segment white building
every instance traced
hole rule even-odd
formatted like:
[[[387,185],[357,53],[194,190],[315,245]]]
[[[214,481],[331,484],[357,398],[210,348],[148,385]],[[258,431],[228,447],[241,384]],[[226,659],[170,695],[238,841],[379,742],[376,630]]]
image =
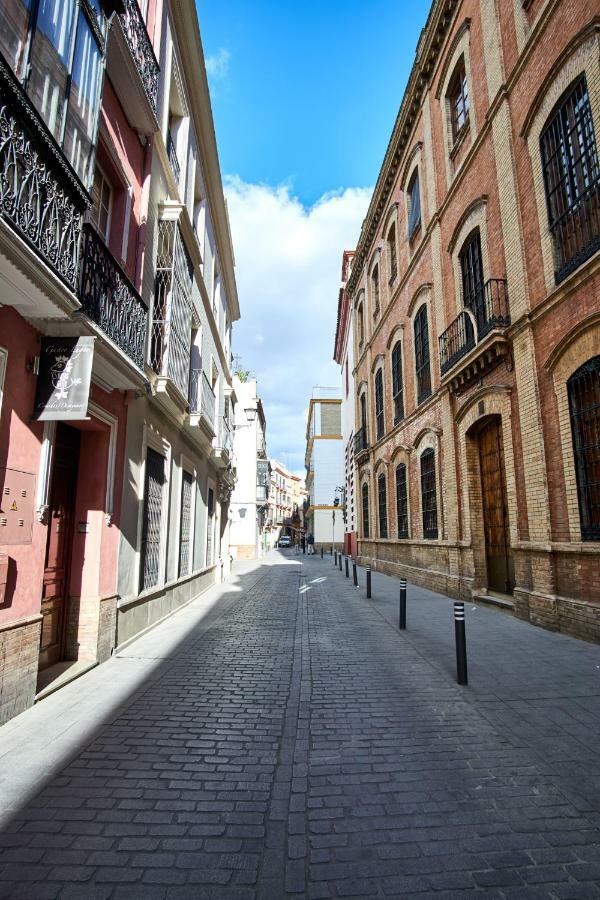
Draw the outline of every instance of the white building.
[[[341,368],[341,383],[342,401],[341,416],[344,453],[344,494],[345,512],[344,521],[345,527],[344,552],[356,558],[357,550],[357,511],[355,499],[355,475],[354,448],[356,428],[355,415],[354,365],[353,312],[346,290],[346,284],[350,274],[354,251],[344,251],[342,265],[342,281],[339,293],[337,325],[334,352],[334,358]]]
[[[307,426],[305,463],[307,472],[306,487],[308,494],[308,507],[306,515],[306,531],[315,535],[315,549],[335,547],[341,549],[344,543],[343,498],[344,470],[344,454],[341,430],[341,401],[339,388],[315,387],[310,403]]]
[[[236,460],[236,483],[230,503],[230,550],[233,557],[240,559],[255,559],[268,549],[266,525],[268,516],[270,469],[266,451],[266,423],[262,402],[258,396],[256,378],[249,378],[244,381],[234,374],[233,387],[237,401],[235,417],[234,453]]]

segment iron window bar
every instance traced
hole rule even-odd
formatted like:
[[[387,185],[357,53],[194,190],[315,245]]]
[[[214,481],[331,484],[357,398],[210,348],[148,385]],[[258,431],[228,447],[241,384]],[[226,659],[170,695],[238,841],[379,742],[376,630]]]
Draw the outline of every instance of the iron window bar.
[[[146,590],[156,585],[159,579],[161,534],[162,527],[163,488],[165,481],[165,458],[152,449],[148,447],[146,459],[145,485],[141,549],[140,590]]]
[[[369,446],[366,427],[363,426],[355,433],[354,438],[354,451],[355,455],[367,450],[368,450]]]
[[[429,539],[438,539],[437,514],[437,497],[435,477],[435,452],[432,448],[428,448],[421,454],[421,486],[422,508],[423,534],[424,538]]]
[[[583,541],[600,541],[600,354],[584,363],[568,380],[568,392],[581,528],[581,533]]]
[[[415,350],[415,361],[417,384],[417,404],[424,402],[431,394],[431,381],[430,358],[428,330],[427,311],[426,306],[422,306],[415,317],[414,326]]]
[[[392,351],[392,387],[394,420],[394,425],[397,425],[404,417],[403,394],[402,367],[402,350],[400,342],[397,342]]]
[[[406,464],[402,463],[396,467],[395,480],[396,478],[396,497],[397,517],[398,539],[404,539],[408,538],[408,508],[407,485]]]
[[[387,501],[386,478],[384,473],[381,473],[378,477],[378,501],[379,523],[379,537],[386,540],[388,536],[387,521]]]
[[[362,501],[362,512],[363,534],[364,538],[370,538],[369,508],[369,491],[368,486],[365,482],[362,487],[361,497]]]
[[[376,425],[376,437],[378,441],[383,437],[385,432],[384,411],[383,386],[383,374],[380,368],[375,375],[375,403]]]
[[[468,311],[463,309],[439,338],[440,369],[442,375],[448,371],[494,328],[507,328],[510,324],[507,284],[505,279],[488,279],[470,298],[471,305]]]

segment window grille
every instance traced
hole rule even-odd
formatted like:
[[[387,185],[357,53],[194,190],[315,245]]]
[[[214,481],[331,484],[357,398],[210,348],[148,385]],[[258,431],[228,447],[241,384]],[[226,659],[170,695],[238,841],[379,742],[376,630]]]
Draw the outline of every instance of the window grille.
[[[364,538],[370,538],[369,510],[369,491],[368,484],[365,482],[362,487],[362,508],[363,534]]]
[[[214,525],[214,490],[209,487],[208,494],[207,519],[207,538],[206,561],[206,567],[213,566]]]
[[[378,501],[379,523],[379,537],[384,539],[388,537],[387,522],[387,503],[386,480],[385,474],[381,473],[378,478]]]
[[[363,346],[364,340],[364,326],[363,309],[362,304],[358,308],[357,314],[358,324],[358,340],[359,348]]]
[[[408,506],[407,483],[407,472],[405,463],[401,463],[396,468],[395,479],[396,477],[396,499],[397,517],[398,539],[405,539],[409,537],[408,526]]]
[[[140,590],[145,590],[156,585],[159,579],[163,490],[165,482],[165,458],[152,449],[148,447],[146,461],[145,485],[142,532],[140,581]]]
[[[388,250],[389,274],[389,283],[391,284],[395,281],[397,274],[397,259],[396,236],[396,228],[394,222],[389,229],[387,240]]]
[[[477,228],[466,241],[459,255],[461,270],[463,301],[464,307],[470,309],[473,313],[477,322],[478,333],[482,331],[487,317],[487,312],[484,295],[484,281],[480,234]]]
[[[435,472],[435,453],[433,449],[429,448],[424,451],[421,456],[421,488],[422,502],[423,534],[424,538],[437,539],[438,535],[437,518],[437,498]]]
[[[461,134],[469,119],[469,102],[467,81],[464,60],[462,60],[458,66],[449,88],[448,95],[448,99],[450,107],[450,112],[453,142],[455,142]]]
[[[404,416],[403,395],[402,364],[402,352],[401,343],[397,342],[392,351],[392,387],[394,420],[394,425],[398,424]]]
[[[408,189],[409,206],[408,229],[408,239],[410,240],[421,222],[420,192],[419,183],[419,175],[417,171],[413,177]]]
[[[600,354],[583,364],[568,380],[568,391],[581,525],[582,539],[589,541],[600,541]]]
[[[417,384],[417,403],[419,404],[431,395],[431,383],[430,360],[428,330],[427,309],[424,304],[419,310],[414,321],[415,355],[416,376]]]
[[[541,153],[550,231],[553,237],[555,254],[555,279],[557,284],[600,248],[600,172],[593,121],[585,76],[581,76],[562,98],[540,136]]]
[[[379,314],[380,308],[380,299],[379,276],[379,268],[377,263],[374,268],[371,275],[372,291],[373,314],[375,317]]]
[[[383,379],[383,372],[380,368],[375,375],[375,405],[376,427],[376,436],[377,440],[381,439],[384,435],[385,430],[384,419]]]
[[[192,265],[188,255],[177,222],[170,220],[161,220],[158,229],[158,247],[156,271],[151,350],[151,365],[156,373],[170,378],[184,397],[188,397],[192,316],[191,296],[192,286]]]
[[[193,476],[185,470],[183,472],[181,502],[180,535],[179,573],[180,577],[189,574],[192,521],[191,516],[192,504]]]

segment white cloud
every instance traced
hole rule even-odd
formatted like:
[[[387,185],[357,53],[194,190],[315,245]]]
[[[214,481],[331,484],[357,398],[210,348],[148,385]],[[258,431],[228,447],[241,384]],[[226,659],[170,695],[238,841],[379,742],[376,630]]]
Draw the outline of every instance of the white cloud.
[[[206,70],[209,77],[213,82],[222,81],[228,74],[231,55],[229,51],[224,48],[220,48],[216,53],[207,57],[205,61]]]
[[[307,210],[285,184],[276,188],[246,183],[233,176],[225,180],[236,262],[236,275],[242,319],[234,328],[234,353],[241,356],[243,366],[256,373],[266,412],[268,452],[295,471],[303,470],[307,408],[313,385],[340,385],[339,367],[332,361],[343,249],[354,249],[371,194],[371,189],[351,188],[326,195]]]

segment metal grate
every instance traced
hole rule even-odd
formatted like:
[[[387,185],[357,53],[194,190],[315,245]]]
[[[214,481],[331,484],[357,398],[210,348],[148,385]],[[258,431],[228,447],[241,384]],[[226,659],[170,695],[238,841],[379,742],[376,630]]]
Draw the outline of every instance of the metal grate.
[[[384,473],[381,473],[378,477],[378,503],[379,525],[379,537],[385,539],[388,537],[387,519],[387,501],[386,478]]]
[[[438,537],[437,516],[437,502],[435,472],[435,453],[433,449],[429,448],[424,451],[421,456],[421,485],[423,528],[423,537],[436,539]]]
[[[397,342],[392,351],[392,387],[394,420],[394,426],[404,418],[403,393],[402,366],[402,350],[401,343]]]
[[[600,355],[586,362],[568,380],[568,391],[578,493],[582,539],[589,541],[600,541]]]
[[[364,538],[369,538],[370,534],[369,511],[369,491],[368,484],[365,482],[362,487],[362,513],[363,535]]]
[[[557,284],[600,247],[600,173],[592,115],[585,76],[581,76],[563,97],[540,137],[541,154],[550,229],[554,238],[555,260],[555,279]]]
[[[165,481],[165,458],[149,447],[147,451],[141,550],[140,591],[156,586],[159,577],[163,488]]]
[[[384,435],[385,430],[384,415],[383,386],[383,374],[382,369],[379,369],[375,376],[375,404],[376,426],[376,436],[377,440],[381,439]]]
[[[431,383],[430,358],[427,313],[427,308],[424,304],[419,310],[415,318],[414,325],[415,353],[415,358],[417,385],[417,403],[419,404],[431,395]]]
[[[184,396],[188,396],[192,315],[191,308],[192,266],[177,223],[171,220],[159,221],[157,259],[151,345],[151,366],[157,374],[169,377]]]
[[[182,483],[181,506],[180,533],[179,574],[181,576],[189,574],[192,521],[191,516],[192,502],[193,476],[184,470]]]
[[[408,509],[407,480],[406,465],[404,463],[397,465],[395,474],[396,486],[396,501],[397,517],[398,539],[408,538]]]
[[[214,492],[212,488],[209,488],[208,493],[207,539],[206,560],[206,567],[213,566],[214,525]]]

